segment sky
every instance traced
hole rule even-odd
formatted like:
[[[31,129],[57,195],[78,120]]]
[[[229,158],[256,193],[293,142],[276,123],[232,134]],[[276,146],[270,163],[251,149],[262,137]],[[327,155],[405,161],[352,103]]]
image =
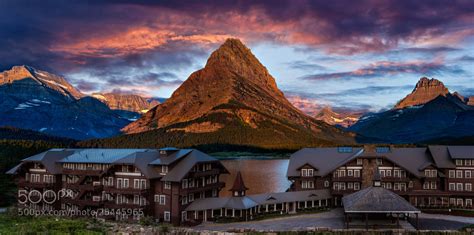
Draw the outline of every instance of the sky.
[[[113,1],[41,1],[1,0],[0,5],[0,70],[6,70],[15,65],[27,65],[61,75],[84,93],[103,92],[133,93],[156,97],[168,97],[194,71],[203,67],[210,53],[229,37],[240,38],[274,76],[279,87],[294,105],[312,115],[323,106],[357,110],[380,111],[391,107],[410,92],[422,76],[441,80],[452,92],[457,91],[466,96],[474,95],[474,2],[470,0],[429,0],[419,1],[397,0],[349,0],[319,1],[313,0],[225,1],[166,1],[127,0]]]

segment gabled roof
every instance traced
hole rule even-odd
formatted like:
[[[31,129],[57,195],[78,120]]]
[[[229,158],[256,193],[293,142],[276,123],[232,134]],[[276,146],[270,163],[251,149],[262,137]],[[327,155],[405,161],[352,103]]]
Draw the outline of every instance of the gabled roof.
[[[27,162],[34,162],[41,163],[49,173],[53,174],[57,174],[61,173],[61,167],[56,163],[60,160],[74,153],[74,151],[73,150],[63,149],[52,149],[32,156],[27,158],[23,159],[21,163],[16,166],[8,171],[7,170],[7,174],[16,174],[19,169]]]
[[[151,151],[141,152],[137,152],[129,155],[123,158],[117,160],[112,164],[129,164],[133,165],[138,168],[143,175],[147,178],[151,179],[153,178],[157,178],[161,177],[161,176],[157,170],[155,170],[153,166],[152,166],[148,164],[153,161],[159,157],[159,155],[158,151],[154,150],[149,150]]]
[[[452,159],[474,159],[474,146],[448,146],[447,148]]]
[[[181,149],[177,151],[168,156],[162,157],[155,160],[150,163],[152,165],[169,165],[182,158],[192,151],[194,151],[191,149]]]
[[[451,159],[447,146],[428,146],[429,152],[430,152],[433,159],[433,160],[438,168],[455,168],[455,165]]]
[[[403,198],[395,193],[382,187],[375,187],[371,186],[351,194],[344,196],[342,200],[345,212],[350,213],[391,213],[389,212],[398,213],[420,213],[420,211]]]
[[[353,148],[353,151],[349,153],[338,152],[338,148],[304,148],[291,155],[287,172],[287,177],[295,177],[300,176],[299,168],[306,164],[317,167],[318,169],[315,173],[315,175],[320,176],[324,176],[330,173],[338,167],[356,158],[360,154],[363,149],[361,148]]]
[[[166,181],[178,182],[182,180],[188,173],[197,163],[214,162],[218,162],[227,173],[227,171],[225,168],[217,159],[206,154],[198,150],[192,149],[186,156],[186,157],[177,162],[173,169],[166,174],[161,180]]]
[[[386,154],[386,158],[394,163],[399,166],[403,168],[417,177],[423,177],[424,175],[423,171],[419,169],[428,164],[433,164],[430,157],[429,153],[426,148],[393,148],[391,152]]]

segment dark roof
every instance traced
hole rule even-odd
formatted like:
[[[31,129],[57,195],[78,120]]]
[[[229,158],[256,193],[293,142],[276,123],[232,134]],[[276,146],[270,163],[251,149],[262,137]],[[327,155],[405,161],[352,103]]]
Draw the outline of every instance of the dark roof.
[[[382,187],[375,187],[371,186],[351,194],[344,196],[342,200],[345,212],[350,213],[388,213],[392,212],[397,213],[420,213],[420,211],[403,198],[395,193]]]
[[[123,158],[117,160],[112,164],[128,164],[136,166],[145,177],[150,179],[154,178],[158,178],[161,177],[160,173],[156,170],[155,170],[153,166],[149,165],[149,163],[155,160],[159,157],[159,153],[156,151],[149,150],[151,151],[141,152],[137,152],[129,155]]]
[[[185,209],[186,211],[218,209],[222,208],[233,209],[248,209],[260,205],[279,203],[291,202],[300,201],[319,200],[330,199],[331,197],[330,191],[325,189],[326,190],[314,190],[291,192],[266,193],[260,194],[251,195],[240,197],[229,197],[207,198],[198,199],[193,202]]]
[[[455,164],[452,162],[447,146],[428,146],[428,148],[435,163],[438,168],[455,168]]]
[[[168,172],[161,180],[166,181],[178,182],[182,180],[194,166],[198,163],[213,162],[217,162],[224,169],[224,173],[228,173],[224,166],[215,158],[208,155],[198,150],[193,149],[187,154],[185,158],[176,163],[172,171]]]
[[[191,149],[181,149],[173,153],[168,156],[165,156],[157,159],[151,162],[150,164],[155,165],[169,165],[180,159],[185,156],[193,150]]]
[[[337,148],[304,148],[291,155],[287,172],[287,177],[300,176],[299,168],[306,164],[308,164],[318,168],[315,172],[315,176],[324,176],[330,173],[335,169],[353,159],[360,154],[363,149],[361,148],[354,148],[352,152],[339,152]]]
[[[448,146],[448,150],[450,155],[452,159],[474,159],[474,146]]]
[[[142,152],[149,151],[149,149],[72,149],[74,153],[57,162],[64,163],[94,163],[109,164],[114,162],[131,154],[138,152]]]
[[[242,178],[242,176],[240,170],[237,174],[232,187],[229,191],[245,191],[249,189],[246,187]]]
[[[41,163],[49,173],[54,174],[60,174],[61,172],[61,168],[59,164],[57,162],[62,159],[74,153],[74,151],[73,150],[63,149],[52,149],[32,156],[24,159],[18,165],[6,172],[8,174],[16,174],[23,164],[27,162],[34,162]]]
[[[393,162],[399,166],[403,168],[417,177],[424,177],[424,172],[419,168],[423,168],[424,165],[428,163],[431,164],[435,164],[431,160],[430,155],[426,148],[393,148],[391,152],[385,155],[387,159]]]

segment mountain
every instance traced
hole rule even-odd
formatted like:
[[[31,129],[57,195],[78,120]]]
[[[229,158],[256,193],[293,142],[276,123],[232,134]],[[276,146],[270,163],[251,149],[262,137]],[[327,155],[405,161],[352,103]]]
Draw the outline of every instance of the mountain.
[[[363,112],[346,111],[342,110],[336,112],[329,106],[327,106],[322,109],[315,115],[315,119],[323,121],[329,124],[334,126],[338,126],[346,128],[356,123],[363,114]]]
[[[434,78],[430,79],[424,77],[419,80],[414,89],[411,93],[401,100],[395,105],[395,109],[400,109],[408,107],[417,105],[424,104],[434,99],[439,96],[446,96],[450,91],[446,88],[442,82]]]
[[[249,146],[268,148],[298,148],[302,146],[313,146],[325,144],[344,143],[352,143],[354,136],[306,115],[291,104],[277,87],[275,80],[266,69],[243,43],[236,39],[229,39],[211,54],[204,68],[193,73],[189,77],[165,102],[147,112],[138,120],[125,127],[123,131],[131,135],[116,138],[108,143],[137,143],[143,145],[211,145],[217,144],[226,145]],[[100,142],[107,146],[107,140]]]
[[[417,84],[413,92],[400,102],[392,109],[384,112],[367,114],[360,118],[358,122],[348,129],[363,136],[380,139],[384,142],[399,143],[420,143],[427,142],[431,143],[435,140],[458,138],[469,136],[474,136],[474,107],[468,105],[466,100],[459,93],[444,93],[445,88],[440,81],[433,79],[429,80],[422,78]],[[431,95],[438,93],[440,94],[433,99],[428,99]],[[418,97],[418,100],[411,98]],[[424,98],[425,102],[421,102]],[[413,106],[405,106],[411,104]]]
[[[138,95],[132,94],[108,93],[95,93],[91,96],[105,103],[110,109],[115,110],[122,110],[140,113],[146,113],[146,112],[160,103],[159,101],[153,99],[149,99]]]
[[[69,144],[74,142],[75,141],[71,139],[58,137],[45,134],[41,132],[30,130],[21,129],[13,127],[0,127],[0,139],[5,140],[27,140],[36,141],[40,140],[41,141],[56,142]]]
[[[467,104],[473,106],[474,106],[474,96],[470,96],[472,97],[469,97]]]
[[[105,104],[94,98],[85,96],[71,85],[62,77],[26,66],[15,66],[11,69],[0,73],[0,126],[10,126],[42,132],[51,135],[76,139],[100,138],[113,136],[120,133],[120,129],[131,122],[122,118],[115,112],[108,108]]]

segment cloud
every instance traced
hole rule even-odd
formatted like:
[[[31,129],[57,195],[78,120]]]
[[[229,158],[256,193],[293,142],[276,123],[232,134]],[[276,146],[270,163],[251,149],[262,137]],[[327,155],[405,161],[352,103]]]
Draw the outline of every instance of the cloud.
[[[457,74],[464,73],[463,69],[457,66],[451,65],[446,65],[441,61],[426,62],[420,61],[401,62],[383,61],[379,61],[353,71],[330,73],[324,73],[304,76],[303,79],[308,80],[325,80],[329,79],[352,78],[369,78],[408,73],[414,73],[414,74],[430,76],[442,73],[450,73]]]
[[[327,70],[328,69],[324,66],[318,64],[305,61],[301,60],[297,60],[291,62],[285,63],[289,68],[306,71],[325,70]]]

